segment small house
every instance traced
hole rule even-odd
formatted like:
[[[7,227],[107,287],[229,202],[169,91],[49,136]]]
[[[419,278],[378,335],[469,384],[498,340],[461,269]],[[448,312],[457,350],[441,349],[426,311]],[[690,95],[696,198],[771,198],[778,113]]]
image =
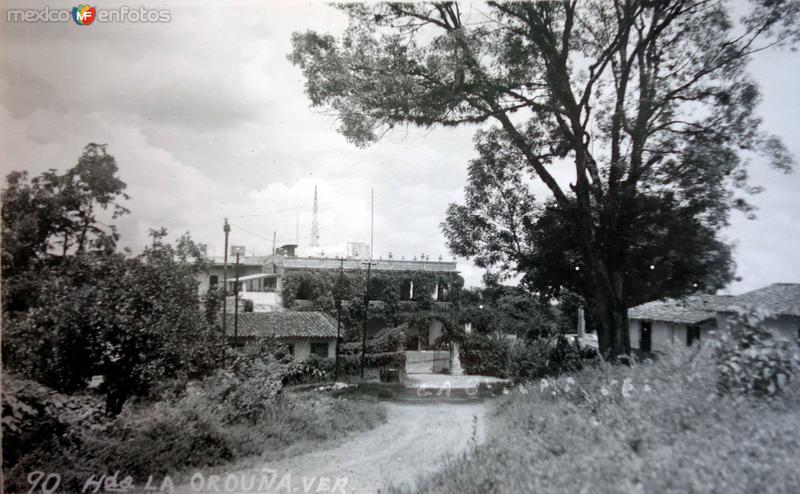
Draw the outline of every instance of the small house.
[[[732,296],[697,295],[681,299],[673,299],[649,302],[632,308],[628,311],[631,347],[644,352],[659,351],[669,346],[682,345],[689,346],[705,337],[711,331],[717,329],[717,313],[730,305],[733,300]]]
[[[238,322],[234,314],[227,314],[226,330],[227,335],[239,342],[246,342],[253,339],[272,336],[282,343],[288,345],[291,353],[296,361],[302,361],[313,355],[320,358],[332,358],[335,354],[337,331],[336,321],[325,313],[316,311],[282,311],[280,312],[260,312],[238,313]]]
[[[730,318],[740,307],[756,307],[766,310],[769,316],[760,324],[777,335],[788,338],[800,338],[800,284],[776,283],[738,296],[722,295],[696,295],[680,299],[672,299],[649,302],[629,309],[628,313],[631,348],[646,352],[662,350],[669,346],[680,345],[689,346],[707,336],[710,331],[726,328]]]

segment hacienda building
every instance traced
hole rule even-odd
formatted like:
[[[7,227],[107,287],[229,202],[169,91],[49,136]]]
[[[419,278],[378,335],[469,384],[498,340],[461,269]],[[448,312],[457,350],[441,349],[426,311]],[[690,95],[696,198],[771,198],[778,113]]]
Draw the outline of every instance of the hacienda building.
[[[273,332],[281,334],[283,338],[297,338],[296,358],[303,359],[310,353],[317,353],[304,345],[311,342],[298,326],[263,314],[294,314],[315,311],[315,297],[319,297],[320,287],[313,285],[318,278],[335,279],[340,269],[347,276],[363,280],[367,270],[367,261],[371,270],[370,295],[370,317],[367,323],[367,337],[372,338],[380,331],[392,326],[377,316],[386,302],[380,299],[388,285],[392,285],[398,297],[397,305],[425,302],[439,309],[447,309],[452,304],[452,296],[460,290],[463,280],[458,273],[456,262],[429,259],[421,256],[419,260],[376,259],[370,260],[352,256],[341,258],[296,255],[296,245],[290,244],[278,248],[273,255],[240,257],[238,265],[229,257],[227,266],[228,308],[227,333],[233,335],[234,294],[238,273],[239,298],[239,325],[242,326],[243,317],[250,319],[244,325],[261,334]],[[200,292],[203,293],[213,286],[221,289],[226,276],[223,258],[214,258],[210,271],[200,278]],[[416,347],[423,347],[435,341],[443,332],[442,322],[434,317],[430,319],[427,330],[418,334]],[[252,312],[243,312],[244,300],[252,301]],[[274,328],[269,326],[279,322],[284,326]],[[334,320],[332,340],[336,338]],[[352,293],[356,298],[363,293]],[[295,333],[285,333],[284,329]]]

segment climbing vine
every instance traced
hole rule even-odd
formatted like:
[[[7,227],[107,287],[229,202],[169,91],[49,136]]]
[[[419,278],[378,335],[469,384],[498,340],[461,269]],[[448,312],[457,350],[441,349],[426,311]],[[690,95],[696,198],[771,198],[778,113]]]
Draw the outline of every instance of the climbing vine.
[[[418,271],[373,271],[370,276],[369,297],[371,301],[379,301],[379,304],[370,304],[370,320],[378,320],[388,325],[396,325],[408,319],[410,314],[435,310],[437,306],[434,296],[439,286],[439,301],[448,302],[457,307],[464,280],[458,273],[449,273]],[[297,306],[297,300],[310,300],[314,308],[336,315],[336,298],[343,300],[342,321],[351,337],[361,331],[359,322],[363,321],[364,307],[363,298],[366,282],[366,270],[344,271],[342,278],[337,270],[304,270],[288,272],[284,275],[282,293],[284,305],[289,308]],[[413,291],[409,289],[413,284]]]

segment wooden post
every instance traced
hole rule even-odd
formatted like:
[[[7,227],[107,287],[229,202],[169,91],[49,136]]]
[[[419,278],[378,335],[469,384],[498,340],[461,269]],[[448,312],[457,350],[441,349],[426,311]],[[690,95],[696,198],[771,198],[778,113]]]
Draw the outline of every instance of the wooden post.
[[[239,269],[240,253],[237,248],[236,257],[235,281],[234,285],[235,297],[235,305],[234,309],[235,313],[234,324],[234,341],[236,341],[238,334],[238,311],[239,289]]]

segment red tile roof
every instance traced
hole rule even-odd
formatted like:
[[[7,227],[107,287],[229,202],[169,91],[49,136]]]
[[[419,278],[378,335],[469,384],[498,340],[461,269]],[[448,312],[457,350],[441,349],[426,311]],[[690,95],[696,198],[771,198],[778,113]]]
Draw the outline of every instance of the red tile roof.
[[[738,307],[744,307],[753,306],[765,309],[776,316],[796,316],[800,317],[800,284],[782,283],[775,283],[765,287],[751,291],[735,297],[728,306],[723,310],[729,312],[734,310]]]
[[[317,311],[283,311],[281,312],[263,312],[239,313],[238,320],[238,336],[245,337],[274,336],[278,338],[337,338],[336,320],[325,314]],[[233,335],[234,327],[234,314],[227,314],[227,332],[229,336]]]
[[[696,324],[703,321],[715,318],[717,313],[733,302],[734,297],[730,296],[702,295],[698,295],[676,300],[662,300],[649,302],[629,309],[628,314],[630,319],[662,321],[689,324]]]

